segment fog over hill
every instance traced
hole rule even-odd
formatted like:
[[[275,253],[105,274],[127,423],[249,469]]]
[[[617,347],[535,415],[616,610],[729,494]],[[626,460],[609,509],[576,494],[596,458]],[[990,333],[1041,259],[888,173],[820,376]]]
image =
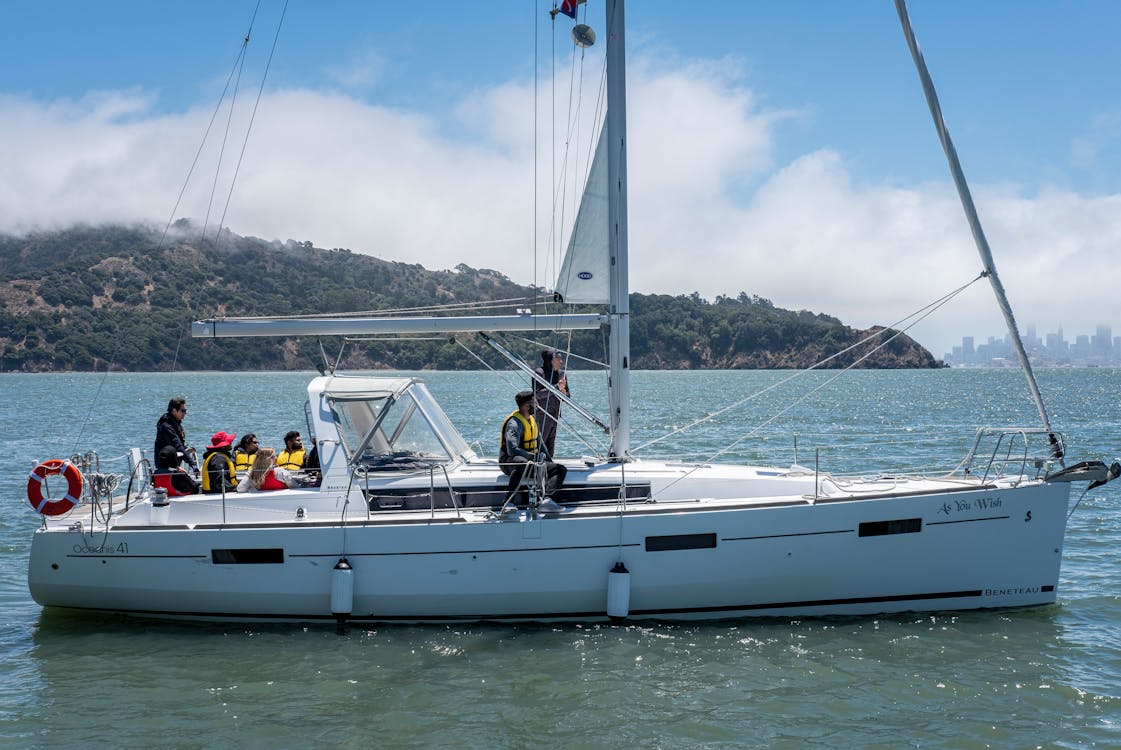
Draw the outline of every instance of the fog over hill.
[[[0,237],[0,367],[5,371],[83,371],[111,369],[128,371],[309,369],[343,351],[341,366],[351,369],[472,369],[483,366],[451,339],[342,342],[342,338],[259,338],[204,340],[190,338],[190,321],[215,316],[292,315],[394,310],[495,301],[488,314],[505,314],[529,307],[552,313],[560,310],[546,291],[516,284],[499,271],[460,264],[453,270],[429,270],[417,264],[386,261],[345,249],[321,249],[306,241],[271,242],[224,232],[218,242],[200,240],[199,228],[181,220],[161,243],[161,231],[143,226],[77,226],[61,230]],[[632,369],[806,368],[857,343],[877,329],[856,330],[825,314],[777,309],[768,300],[745,293],[708,301],[697,295],[631,295]],[[856,365],[867,368],[930,368],[942,365],[927,351],[903,334]],[[603,336],[597,330],[572,333],[571,349],[594,360],[604,360]],[[846,367],[867,354],[874,344],[855,348],[827,362],[829,368]],[[510,345],[530,362],[536,362],[538,345],[511,338]],[[459,338],[493,366],[502,366],[494,353],[465,336]],[[568,335],[543,343],[568,348]]]

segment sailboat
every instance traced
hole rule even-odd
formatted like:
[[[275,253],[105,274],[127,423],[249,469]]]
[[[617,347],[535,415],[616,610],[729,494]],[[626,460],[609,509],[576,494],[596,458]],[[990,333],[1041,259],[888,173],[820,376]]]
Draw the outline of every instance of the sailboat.
[[[1055,603],[1072,481],[1100,485],[1121,474],[1121,466],[1091,460],[1067,466],[1063,436],[1051,428],[1025,356],[1022,361],[1042,416],[1042,427],[981,430],[960,470],[950,475],[841,477],[805,466],[768,467],[647,460],[631,455],[624,1],[607,0],[605,25],[608,107],[582,206],[557,288],[565,303],[606,304],[604,312],[457,317],[207,319],[192,324],[195,337],[408,334],[476,332],[603,330],[609,343],[608,416],[598,422],[611,440],[605,455],[559,460],[568,470],[563,487],[546,504],[539,472],[529,471],[527,486],[508,504],[507,481],[496,460],[473,452],[424,384],[414,377],[351,376],[327,371],[307,385],[307,409],[319,456],[321,482],[268,493],[168,496],[151,482],[148,456],[133,448],[129,492],[123,499],[90,492],[84,472],[66,460],[43,462],[29,478],[29,498],[44,517],[32,543],[28,575],[31,594],[41,606],[162,618],[244,621],[373,623],[378,622],[676,620],[779,616],[796,617],[1038,606]],[[56,501],[44,489],[55,474],[66,478],[67,494]],[[984,264],[999,298],[1004,296],[990,254]],[[902,0],[897,1],[905,32],[913,41]],[[916,43],[911,45],[925,85],[928,81]],[[968,192],[952,157],[951,168],[965,198]],[[949,157],[953,143],[935,115]],[[578,44],[591,41],[585,27],[575,34]],[[554,396],[579,407],[555,388]]]

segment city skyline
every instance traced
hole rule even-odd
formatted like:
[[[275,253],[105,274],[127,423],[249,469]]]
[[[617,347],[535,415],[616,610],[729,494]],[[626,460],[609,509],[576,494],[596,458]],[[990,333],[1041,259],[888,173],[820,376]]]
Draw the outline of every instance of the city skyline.
[[[1094,333],[1075,333],[1073,340],[1068,340],[1062,324],[1058,325],[1057,330],[1046,333],[1040,338],[1035,323],[1030,323],[1020,333],[1031,362],[1044,365],[1121,365],[1121,336],[1114,336],[1112,325],[1108,323],[1097,323]],[[1001,337],[989,336],[984,343],[978,343],[975,336],[963,336],[960,343],[942,356],[945,363],[952,366],[999,366],[1017,361],[1010,335],[1006,333]]]

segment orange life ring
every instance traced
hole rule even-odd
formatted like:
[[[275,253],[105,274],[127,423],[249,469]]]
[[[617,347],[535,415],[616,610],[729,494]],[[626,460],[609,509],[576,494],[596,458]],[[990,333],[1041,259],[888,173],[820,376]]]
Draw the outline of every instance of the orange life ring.
[[[39,513],[49,516],[61,515],[72,509],[78,502],[81,496],[83,485],[81,473],[75,465],[65,460],[53,459],[42,462],[31,471],[27,487],[27,493],[31,506]],[[43,487],[46,476],[63,474],[69,484],[66,496],[53,501],[44,496]]]

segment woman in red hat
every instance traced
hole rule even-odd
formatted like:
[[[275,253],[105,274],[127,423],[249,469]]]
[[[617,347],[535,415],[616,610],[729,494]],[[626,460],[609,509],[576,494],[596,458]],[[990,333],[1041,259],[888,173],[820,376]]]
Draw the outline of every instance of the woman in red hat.
[[[231,453],[231,446],[237,435],[223,432],[214,433],[204,455],[201,476],[203,493],[212,494],[234,492],[238,486],[235,480],[235,468]]]

